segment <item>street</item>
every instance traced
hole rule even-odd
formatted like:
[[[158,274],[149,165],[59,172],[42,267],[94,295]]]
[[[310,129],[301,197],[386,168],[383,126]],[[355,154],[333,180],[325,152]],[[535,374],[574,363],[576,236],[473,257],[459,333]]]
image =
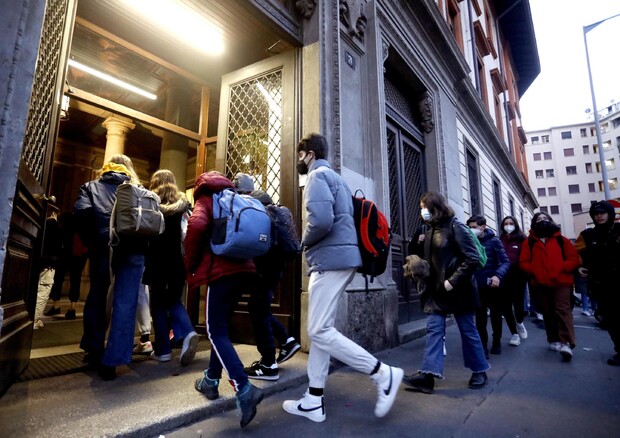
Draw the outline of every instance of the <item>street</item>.
[[[408,391],[403,384],[394,406],[386,418],[378,419],[373,414],[376,390],[370,379],[344,366],[330,375],[325,396],[327,419],[324,423],[314,423],[305,418],[292,416],[282,411],[283,400],[299,398],[306,389],[305,385],[267,396],[259,406],[257,416],[245,429],[241,429],[234,411],[228,411],[166,434],[167,438],[252,436],[261,437],[285,436],[290,437],[359,437],[383,435],[393,437],[620,437],[620,368],[607,365],[606,361],[614,352],[608,333],[599,329],[594,318],[582,316],[578,308],[574,312],[577,345],[572,362],[562,363],[559,354],[548,349],[544,329],[528,316],[525,322],[530,336],[517,347],[508,345],[509,333],[504,324],[502,355],[491,355],[488,385],[480,390],[467,389],[470,372],[463,367],[459,334],[455,324],[446,329],[447,354],[445,365],[444,380],[436,380],[435,394],[429,395]],[[387,363],[405,368],[406,375],[412,373],[421,362],[424,337],[377,355]],[[284,363],[281,373],[287,371]]]

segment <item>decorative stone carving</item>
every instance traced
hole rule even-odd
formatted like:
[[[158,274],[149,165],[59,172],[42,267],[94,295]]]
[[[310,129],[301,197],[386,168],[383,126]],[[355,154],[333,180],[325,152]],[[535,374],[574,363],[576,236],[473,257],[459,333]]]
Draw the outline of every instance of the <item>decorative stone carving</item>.
[[[351,29],[350,10],[349,5],[347,0],[339,0],[339,12],[340,20],[344,26],[348,29]]]
[[[295,3],[296,7],[300,14],[303,18],[308,19],[313,15],[316,5],[315,0],[297,0]]]
[[[389,55],[389,50],[391,46],[390,43],[385,40],[382,40],[382,61],[384,64]]]
[[[367,27],[367,20],[366,16],[362,13],[358,18],[356,21],[355,32],[356,30],[356,36],[361,39],[359,40],[364,40],[366,25]]]
[[[432,106],[432,100],[429,94],[425,92],[419,102],[419,107],[421,118],[421,126],[424,132],[427,134],[433,131],[434,127],[433,115]]]

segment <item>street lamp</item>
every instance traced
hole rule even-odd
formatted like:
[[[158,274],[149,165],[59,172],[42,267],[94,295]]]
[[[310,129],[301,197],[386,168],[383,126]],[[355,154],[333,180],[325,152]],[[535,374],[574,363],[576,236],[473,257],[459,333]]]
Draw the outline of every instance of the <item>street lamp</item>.
[[[605,159],[599,118],[594,89],[589,56],[587,40],[587,33],[606,21],[619,16],[620,14],[616,14],[594,23],[583,27],[583,32],[588,72],[593,108],[597,138],[599,153],[599,157],[601,164],[601,169],[605,199],[607,200],[611,199],[609,184],[607,177],[607,169],[605,163]]]

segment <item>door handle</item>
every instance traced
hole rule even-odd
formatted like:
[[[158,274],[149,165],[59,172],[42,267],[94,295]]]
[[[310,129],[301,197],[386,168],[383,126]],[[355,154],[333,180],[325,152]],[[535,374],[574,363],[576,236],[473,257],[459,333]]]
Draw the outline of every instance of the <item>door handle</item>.
[[[45,194],[41,194],[41,195],[34,196],[39,200],[47,202],[51,204],[55,204],[56,202],[56,198],[54,195],[48,196]]]

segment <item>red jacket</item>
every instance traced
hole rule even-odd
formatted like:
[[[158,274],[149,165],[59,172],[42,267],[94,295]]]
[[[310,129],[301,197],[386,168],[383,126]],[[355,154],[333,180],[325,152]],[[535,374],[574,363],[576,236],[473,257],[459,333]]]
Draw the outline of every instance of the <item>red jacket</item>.
[[[220,191],[225,188],[234,188],[233,184],[224,176],[216,172],[208,172],[199,176],[195,186],[194,196],[195,204],[192,214],[189,219],[186,237],[184,243],[188,286],[190,290],[225,276],[246,272],[251,273],[255,272],[255,266],[252,260],[241,260],[213,255],[210,250],[209,238],[212,213],[213,193]]]
[[[523,242],[520,255],[519,262],[520,267],[530,278],[533,285],[537,285],[549,287],[570,286],[574,283],[573,273],[580,265],[580,259],[572,243],[558,232],[544,242],[537,237],[530,230],[530,237]],[[564,253],[565,257],[562,256],[562,250],[556,236],[560,236],[563,240]],[[533,239],[533,244],[530,243],[529,239]]]

